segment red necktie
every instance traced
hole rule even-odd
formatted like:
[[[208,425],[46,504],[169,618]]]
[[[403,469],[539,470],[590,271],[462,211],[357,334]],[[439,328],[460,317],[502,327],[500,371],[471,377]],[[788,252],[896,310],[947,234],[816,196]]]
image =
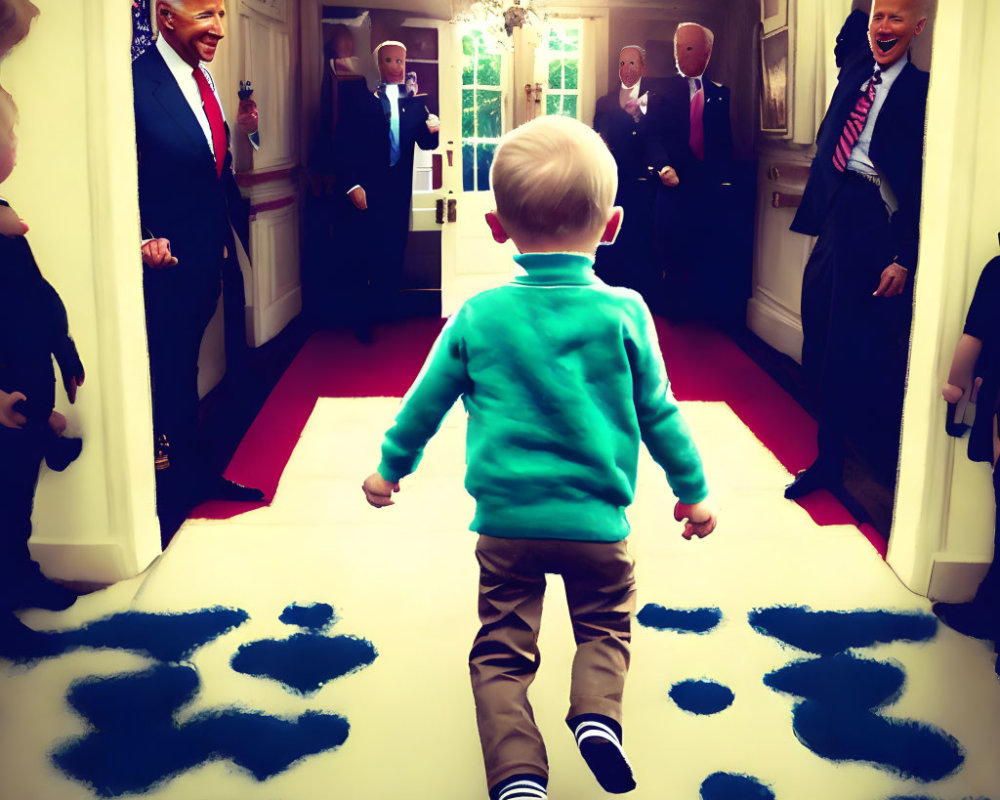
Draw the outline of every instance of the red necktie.
[[[847,119],[837,147],[833,156],[833,164],[838,171],[845,171],[847,162],[853,148],[857,142],[864,127],[869,112],[873,103],[877,84],[881,83],[881,76],[877,67],[865,92],[860,95],[854,108]]]
[[[221,176],[227,145],[224,124],[221,109],[217,99],[200,67],[196,67],[192,72],[198,85],[202,101],[210,126],[215,157],[217,176]]]
[[[700,81],[696,79],[699,88],[691,99],[690,112],[690,123],[689,146],[695,156],[700,160],[704,160],[705,152],[703,117],[705,98],[704,89],[700,85]]]

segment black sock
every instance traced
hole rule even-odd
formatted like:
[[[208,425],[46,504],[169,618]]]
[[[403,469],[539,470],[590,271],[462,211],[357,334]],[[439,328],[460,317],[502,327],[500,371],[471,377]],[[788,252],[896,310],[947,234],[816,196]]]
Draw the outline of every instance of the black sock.
[[[546,788],[547,784],[547,778],[532,774],[518,774],[505,779],[490,789],[489,794],[490,800],[547,800]]]
[[[621,746],[622,738],[621,726],[614,719],[598,714],[583,714],[566,721],[573,733],[582,756],[603,789],[609,793],[618,794],[625,793],[634,789],[636,785],[630,764]]]

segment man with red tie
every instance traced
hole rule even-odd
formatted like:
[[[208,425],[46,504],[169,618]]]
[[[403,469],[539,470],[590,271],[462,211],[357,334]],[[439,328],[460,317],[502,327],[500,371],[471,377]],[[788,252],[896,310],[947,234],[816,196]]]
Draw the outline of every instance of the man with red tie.
[[[729,88],[705,78],[715,42],[712,31],[698,23],[684,22],[677,26],[674,37],[674,51],[677,73],[664,80],[661,93],[654,90],[649,111],[651,123],[659,132],[677,179],[658,190],[655,206],[657,256],[666,275],[661,301],[653,306],[674,318],[693,316],[721,319],[723,306],[728,307],[728,289],[719,285],[729,274],[732,259],[725,259],[717,231],[731,227],[726,215],[733,170],[733,150]]]
[[[160,34],[154,45],[133,62],[133,76],[140,214],[144,240],[142,254],[156,454],[157,508],[165,541],[174,532],[194,505],[209,498],[238,501],[263,500],[260,490],[241,486],[208,469],[198,441],[198,356],[203,333],[217,306],[224,264],[235,256],[230,218],[234,210],[245,209],[232,173],[228,130],[214,84],[204,62],[211,62],[225,33],[225,0],[156,0],[155,12]],[[245,127],[243,117],[253,114],[253,109],[241,109],[241,129]]]
[[[875,0],[866,19],[863,0],[857,0],[838,37],[835,53],[841,74],[818,134],[816,153],[802,200],[790,229],[819,238],[803,277],[802,318],[804,335],[803,366],[807,376],[816,376],[819,385],[818,456],[784,491],[791,500],[821,488],[842,486],[844,464],[852,441],[879,482],[894,488],[911,313],[913,274],[917,259],[924,125],[928,75],[909,62],[909,45],[926,25],[925,0]]]

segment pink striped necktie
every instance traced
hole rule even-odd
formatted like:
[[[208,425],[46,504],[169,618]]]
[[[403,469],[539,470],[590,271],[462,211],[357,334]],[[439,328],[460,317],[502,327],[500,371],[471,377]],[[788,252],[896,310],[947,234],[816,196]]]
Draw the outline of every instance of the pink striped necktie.
[[[841,172],[845,171],[847,163],[853,148],[857,142],[864,127],[875,97],[876,87],[881,81],[881,75],[877,66],[873,75],[869,81],[867,89],[860,95],[854,108],[846,121],[833,157],[833,163],[836,169]]]
[[[690,121],[689,146],[696,158],[704,161],[705,153],[703,115],[705,103],[705,95],[701,79],[695,79],[697,90],[691,100],[690,109]]]

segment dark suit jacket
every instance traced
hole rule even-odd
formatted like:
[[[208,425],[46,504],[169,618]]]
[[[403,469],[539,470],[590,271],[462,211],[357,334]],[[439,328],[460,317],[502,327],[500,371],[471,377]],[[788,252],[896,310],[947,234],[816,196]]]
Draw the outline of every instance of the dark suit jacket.
[[[0,389],[9,393],[19,391],[27,397],[16,408],[28,418],[28,425],[34,428],[45,428],[54,404],[55,378],[52,361],[54,354],[59,365],[65,386],[71,378],[81,376],[83,369],[74,343],[69,335],[66,311],[60,297],[39,271],[25,236],[8,237],[0,234],[0,316],[5,326],[0,339]]]
[[[651,121],[659,132],[670,159],[669,164],[675,169],[681,182],[678,188],[695,183],[717,185],[732,178],[733,146],[730,113],[730,89],[703,77],[702,84],[705,94],[703,121],[705,148],[704,160],[698,159],[691,150],[689,143],[690,133],[690,91],[687,77],[675,75],[662,80],[656,102],[650,110]]]
[[[227,146],[221,180],[217,175],[214,157],[198,122],[157,49],[152,46],[132,64],[138,165],[140,217],[145,236],[164,237],[170,240],[172,252],[180,262],[174,267],[153,271],[160,280],[211,279],[217,284],[223,260],[223,249],[232,242],[230,223],[231,210],[239,228],[245,227],[247,207],[240,194],[232,172],[232,157]]]
[[[406,97],[402,89],[398,99],[400,156],[397,164],[390,168],[390,116],[381,99],[368,90],[365,81],[343,82],[339,88],[338,118],[334,144],[334,161],[338,191],[344,193],[357,184],[364,188],[370,205],[374,208],[395,200],[397,205],[401,205],[405,196],[405,208],[409,209],[412,186],[412,174],[415,145],[426,151],[438,147],[439,134],[430,132],[426,125],[429,113],[421,97]]]
[[[612,91],[598,99],[595,110],[593,128],[601,135],[615,159],[618,169],[619,181],[650,177],[649,167],[657,172],[668,163],[666,151],[660,138],[655,135],[648,118],[648,110],[637,122],[619,105],[619,88]],[[649,90],[649,81],[643,77],[639,85],[639,97]],[[651,95],[648,103],[656,103]]]
[[[900,205],[889,221],[897,262],[911,271],[916,266],[921,188],[925,108],[929,78],[928,74],[907,63],[895,81],[878,115],[873,132],[869,154],[882,179],[886,181]],[[840,71],[838,83],[817,135],[817,151],[801,203],[791,226],[792,231],[817,236],[844,175],[833,166],[832,159],[847,118],[857,102],[861,87],[872,74],[875,62],[870,50],[867,32],[867,15],[855,10],[847,19],[838,37],[835,53]]]

